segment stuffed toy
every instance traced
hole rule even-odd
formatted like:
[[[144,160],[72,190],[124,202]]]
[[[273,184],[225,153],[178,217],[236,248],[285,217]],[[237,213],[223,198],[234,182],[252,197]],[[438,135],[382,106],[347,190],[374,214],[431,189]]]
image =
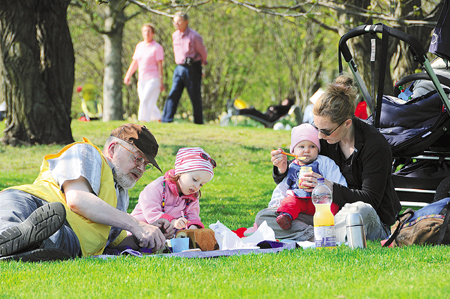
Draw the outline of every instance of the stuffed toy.
[[[181,230],[176,234],[176,238],[181,238],[186,237],[190,238],[190,244],[188,248],[193,249],[199,248],[203,251],[207,251],[218,250],[219,246],[215,238],[214,230],[209,229],[189,229],[185,230]]]

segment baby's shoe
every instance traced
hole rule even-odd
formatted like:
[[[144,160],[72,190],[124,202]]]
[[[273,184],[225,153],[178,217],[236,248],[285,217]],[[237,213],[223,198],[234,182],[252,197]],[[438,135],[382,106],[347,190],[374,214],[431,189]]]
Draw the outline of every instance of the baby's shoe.
[[[291,228],[292,222],[292,217],[289,215],[284,213],[277,216],[276,221],[283,230],[288,230]]]

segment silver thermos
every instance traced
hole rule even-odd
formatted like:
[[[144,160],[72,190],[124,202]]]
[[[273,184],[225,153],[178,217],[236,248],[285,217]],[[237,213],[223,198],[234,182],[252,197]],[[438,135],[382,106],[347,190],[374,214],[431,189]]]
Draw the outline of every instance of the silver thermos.
[[[346,215],[346,232],[347,236],[348,246],[353,249],[358,248],[366,248],[366,239],[363,222],[362,217],[359,213],[354,213]]]

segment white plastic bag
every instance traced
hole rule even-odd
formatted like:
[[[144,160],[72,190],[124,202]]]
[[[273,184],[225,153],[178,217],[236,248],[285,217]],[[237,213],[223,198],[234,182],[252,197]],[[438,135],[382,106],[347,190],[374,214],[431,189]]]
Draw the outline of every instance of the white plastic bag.
[[[216,223],[211,225],[208,227],[214,231],[216,240],[219,246],[220,250],[236,249],[257,248],[255,245],[264,240],[275,241],[275,234],[273,230],[269,227],[265,221],[260,225],[255,233],[248,237],[240,238],[233,232],[219,221]]]

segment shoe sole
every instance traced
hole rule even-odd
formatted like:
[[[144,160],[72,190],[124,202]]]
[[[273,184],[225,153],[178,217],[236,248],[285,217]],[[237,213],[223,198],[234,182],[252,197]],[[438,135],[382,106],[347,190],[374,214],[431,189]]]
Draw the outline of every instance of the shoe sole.
[[[291,227],[292,226],[290,222],[289,224],[289,220],[288,220],[284,217],[280,218],[277,218],[276,221],[283,230],[289,230]]]
[[[40,207],[33,212],[24,222],[16,226],[8,228],[0,234],[0,256],[7,256],[24,250],[46,239],[60,229],[64,222],[66,217],[66,212],[63,204],[58,202],[53,202]]]
[[[11,255],[0,258],[0,262],[3,261],[13,261],[32,262],[53,261],[66,260],[72,258],[69,253],[63,250],[54,248],[44,248],[42,249],[37,249],[30,251]]]

